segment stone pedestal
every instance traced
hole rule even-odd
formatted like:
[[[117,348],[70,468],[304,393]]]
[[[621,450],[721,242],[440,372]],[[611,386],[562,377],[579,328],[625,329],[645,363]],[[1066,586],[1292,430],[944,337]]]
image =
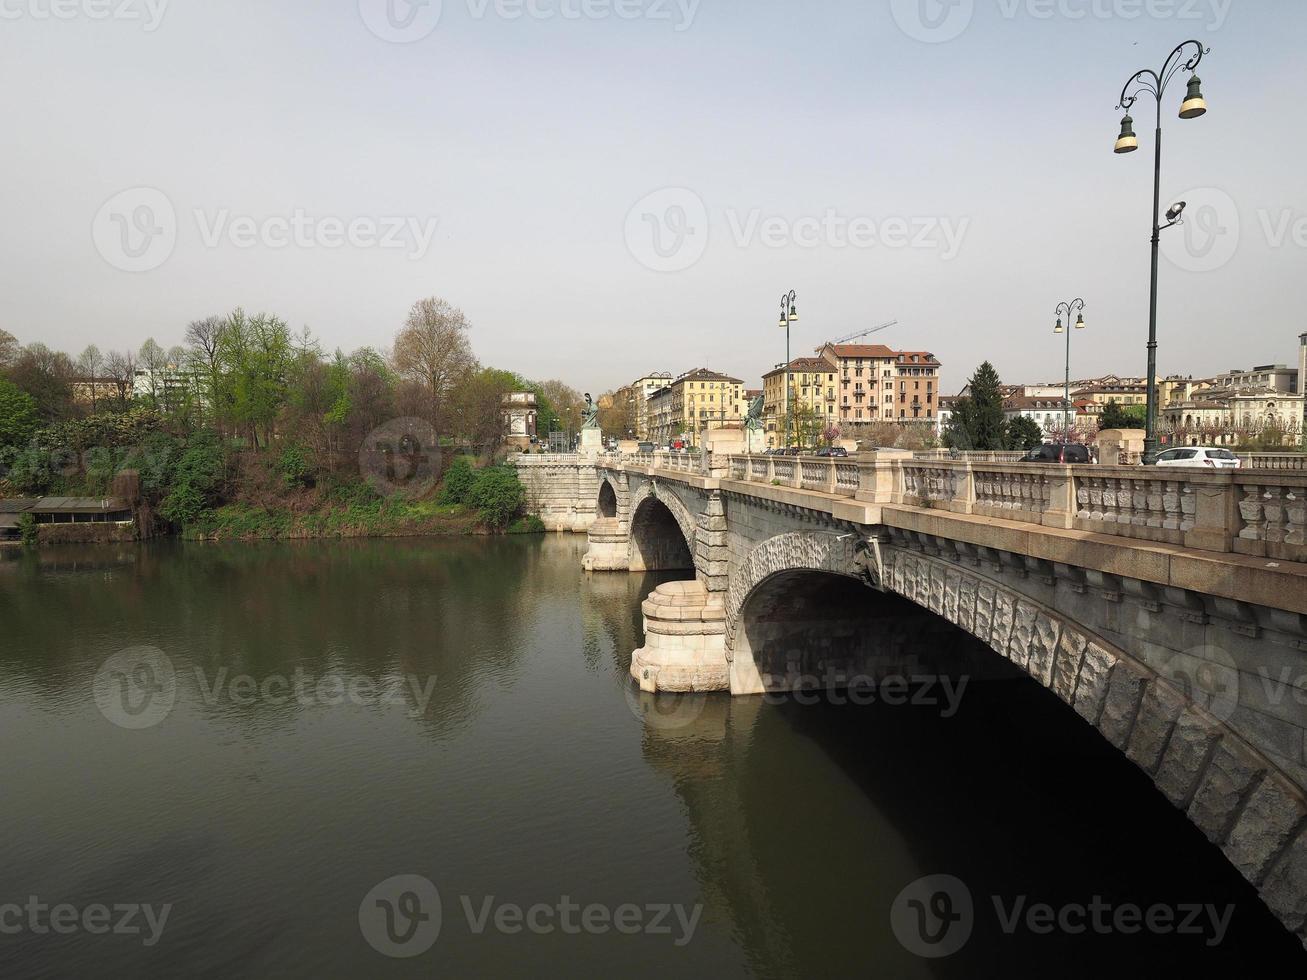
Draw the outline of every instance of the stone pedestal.
[[[725,655],[725,611],[721,596],[709,593],[699,581],[677,581],[662,585],[644,601],[642,608],[645,622],[646,645],[632,655],[631,673],[643,691],[692,692],[729,690],[728,667]]]
[[[583,559],[583,568],[587,571],[628,571],[630,562],[630,537],[628,531],[617,518],[599,518],[591,526],[588,533],[589,548]]]
[[[595,428],[583,428],[581,432],[579,452],[584,455],[592,455],[602,453],[604,449],[602,430]]]

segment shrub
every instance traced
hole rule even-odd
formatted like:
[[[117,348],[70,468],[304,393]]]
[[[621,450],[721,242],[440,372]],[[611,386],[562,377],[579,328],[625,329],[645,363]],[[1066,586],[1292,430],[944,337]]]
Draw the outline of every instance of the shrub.
[[[0,451],[0,472],[19,494],[33,496],[43,494],[48,491],[53,481],[54,474],[51,465],[51,453],[35,447],[22,449],[10,448]]]
[[[35,547],[38,542],[39,527],[33,515],[25,513],[18,518],[18,528],[23,544],[28,547]]]
[[[445,475],[444,482],[440,495],[440,502],[444,504],[461,504],[468,503],[470,494],[478,476],[472,466],[471,460],[466,455],[457,455],[453,459]]]
[[[277,469],[287,487],[295,488],[309,486],[312,482],[313,470],[304,447],[294,444],[286,446],[282,451],[277,462]]]
[[[546,529],[542,520],[536,515],[530,514],[522,517],[513,522],[507,529],[507,534],[531,534],[544,533]]]
[[[36,430],[38,419],[37,403],[30,395],[8,380],[0,378],[0,446],[25,444]]]
[[[477,511],[481,522],[492,528],[503,528],[510,524],[521,512],[526,500],[526,492],[514,468],[505,466],[494,466],[481,471],[476,477],[468,496],[468,504]]]
[[[194,523],[215,499],[216,493],[226,474],[227,458],[220,439],[213,432],[201,432],[192,438],[173,469],[169,488],[161,503],[160,514],[171,523],[184,526]]]

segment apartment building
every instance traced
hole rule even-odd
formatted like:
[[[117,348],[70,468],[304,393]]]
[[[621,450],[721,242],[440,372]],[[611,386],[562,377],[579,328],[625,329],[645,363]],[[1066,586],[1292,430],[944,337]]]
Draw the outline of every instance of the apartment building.
[[[730,425],[741,425],[748,411],[744,381],[703,367],[680,376],[664,387],[656,388],[647,400],[649,439],[661,446],[683,439],[691,446],[702,447],[702,432]]]
[[[929,420],[933,423],[938,415],[941,362],[932,353],[921,351],[897,351],[883,345],[847,344],[827,344],[820,350],[820,357],[835,367],[837,378],[836,419],[842,425],[887,421],[902,422]]]

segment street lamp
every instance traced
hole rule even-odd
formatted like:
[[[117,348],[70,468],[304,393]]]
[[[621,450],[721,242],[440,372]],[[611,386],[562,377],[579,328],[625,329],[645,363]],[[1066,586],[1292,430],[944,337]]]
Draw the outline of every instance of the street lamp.
[[[1155,462],[1157,446],[1156,418],[1157,414],[1155,378],[1156,370],[1158,285],[1160,231],[1180,223],[1184,204],[1173,206],[1167,213],[1168,224],[1162,226],[1160,218],[1160,187],[1162,139],[1161,118],[1162,100],[1171,81],[1181,71],[1194,72],[1209,49],[1197,40],[1189,40],[1178,46],[1167,59],[1160,72],[1144,69],[1133,75],[1124,87],[1117,108],[1126,111],[1115,147],[1116,154],[1128,154],[1139,149],[1139,141],[1133,130],[1133,119],[1128,113],[1139,97],[1145,93],[1154,96],[1157,107],[1151,271],[1150,316],[1146,386],[1146,433],[1143,462],[1149,465]],[[1194,73],[1188,83],[1187,92],[1179,113],[1182,119],[1198,118],[1207,112],[1207,105],[1201,89],[1201,79]]]
[[[781,310],[779,326],[786,330],[786,355],[784,377],[785,448],[789,448],[791,423],[790,416],[790,365],[791,361],[790,346],[790,326],[799,320],[796,305],[796,294],[794,290],[790,290],[787,294],[783,294],[781,298]]]
[[[1086,325],[1083,314],[1085,303],[1083,299],[1078,298],[1071,302],[1059,304],[1055,312],[1058,317],[1055,329],[1056,334],[1066,333],[1066,367],[1064,401],[1063,444],[1068,443],[1070,427],[1069,414],[1070,408],[1069,385],[1070,339],[1072,331],[1070,327],[1072,314],[1078,314],[1074,329],[1085,329]],[[1063,315],[1065,315],[1067,326],[1063,327]]]

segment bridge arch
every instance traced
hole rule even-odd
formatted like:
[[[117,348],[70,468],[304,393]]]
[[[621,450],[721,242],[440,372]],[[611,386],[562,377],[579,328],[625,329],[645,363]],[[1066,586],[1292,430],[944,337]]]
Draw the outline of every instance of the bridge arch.
[[[696,571],[696,523],[689,511],[676,494],[654,483],[646,483],[633,495],[630,506],[630,571],[683,570]]]
[[[607,518],[614,519],[619,518],[619,500],[617,492],[609,478],[604,477],[600,483],[596,514],[601,519]]]
[[[850,582],[889,592],[967,633],[1048,688],[1153,780],[1158,790],[1210,839],[1292,930],[1303,929],[1304,877],[1307,873],[1307,836],[1300,832],[1307,815],[1307,802],[1290,778],[1227,723],[1195,700],[1184,684],[1158,674],[1127,653],[1055,611],[971,567],[882,543],[879,558],[859,544],[861,536],[795,531],[773,537],[756,546],[732,576],[727,599],[726,653],[733,694],[762,693],[765,684],[759,668],[776,668],[754,645],[780,636],[756,622],[771,598],[794,590],[798,575],[817,573],[820,580],[841,583],[832,598],[847,596]],[[820,614],[822,605],[813,606],[811,584],[797,602]]]

